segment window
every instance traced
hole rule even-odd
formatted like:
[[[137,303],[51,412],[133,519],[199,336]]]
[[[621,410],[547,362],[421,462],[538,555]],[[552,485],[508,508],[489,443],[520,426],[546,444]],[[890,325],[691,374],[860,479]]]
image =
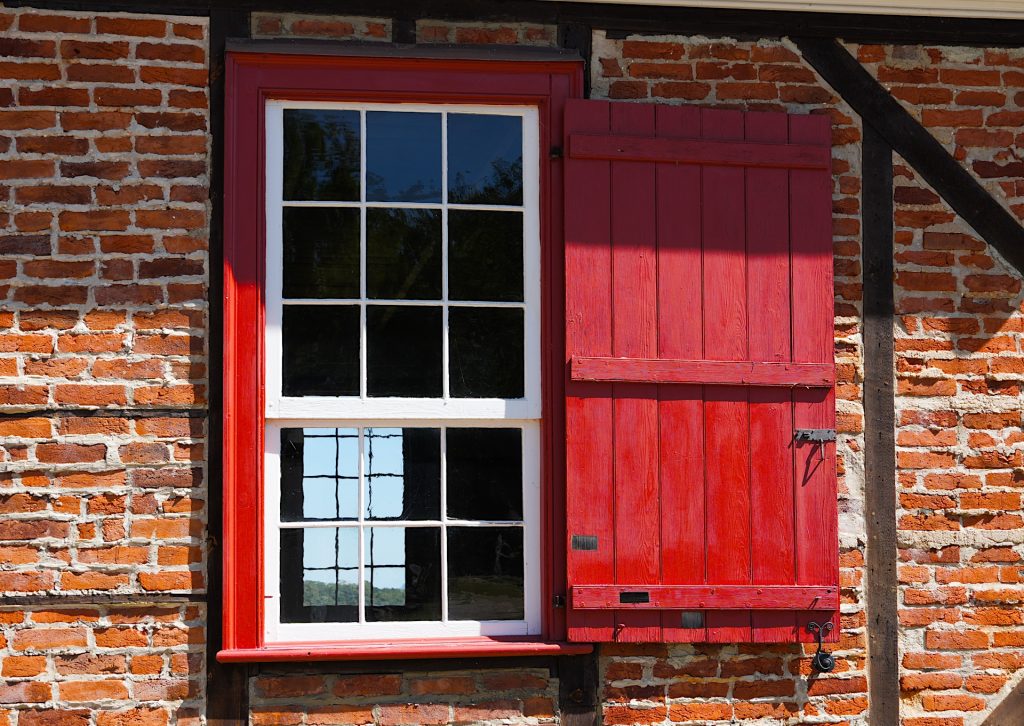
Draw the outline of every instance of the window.
[[[830,131],[828,117],[582,100],[579,62],[556,58],[512,61],[408,58],[392,47],[393,57],[312,57],[233,52],[228,60],[225,250],[224,648],[220,660],[430,657],[587,652],[594,642],[795,642],[811,640],[809,621],[838,623],[839,606],[832,297]]]
[[[540,334],[538,113],[536,107],[397,103],[382,104],[310,103],[271,100],[266,107],[267,171],[265,597],[267,640],[540,634],[540,511],[539,504]]]
[[[561,136],[562,107],[581,87],[579,59],[557,56],[511,61],[405,58],[395,49],[391,57],[318,57],[235,51],[228,53],[225,245],[225,364],[224,639],[221,660],[251,660],[568,653],[586,652],[590,645],[565,643],[565,610],[553,597],[565,591],[562,249],[552,241],[561,223],[561,180],[548,152]]]

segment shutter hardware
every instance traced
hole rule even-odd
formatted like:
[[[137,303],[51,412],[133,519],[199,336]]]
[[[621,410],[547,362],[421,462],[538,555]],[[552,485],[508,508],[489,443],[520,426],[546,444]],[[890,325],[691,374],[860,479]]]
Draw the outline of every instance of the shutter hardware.
[[[823,636],[832,630],[833,626],[832,622],[826,622],[821,625],[813,621],[808,623],[807,627],[808,631],[814,633],[817,641],[817,650],[812,659],[812,666],[820,672],[831,672],[835,666],[835,659],[831,654],[823,650],[822,643]]]
[[[837,437],[837,432],[833,429],[796,429],[794,438],[798,442],[808,442],[817,445],[820,457],[820,461],[824,462],[824,445],[828,442],[835,442]]]

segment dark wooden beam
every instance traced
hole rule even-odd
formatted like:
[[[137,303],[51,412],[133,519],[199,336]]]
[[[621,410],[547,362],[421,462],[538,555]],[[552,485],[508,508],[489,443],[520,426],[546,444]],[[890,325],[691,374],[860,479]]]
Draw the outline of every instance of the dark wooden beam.
[[[982,723],[981,726],[1019,726],[1024,723],[1024,682],[1021,682],[1008,694],[1004,698]]]
[[[209,251],[209,376],[208,461],[207,588],[212,595],[207,606],[207,650],[206,719],[209,726],[242,726],[249,723],[248,702],[249,665],[221,665],[215,658],[221,646],[223,610],[220,592],[222,585],[222,552],[218,544],[222,541],[222,438],[223,308],[222,301],[224,153],[225,53],[227,38],[248,38],[250,17],[247,11],[217,8],[210,13],[209,39],[211,158],[210,198],[211,204]]]
[[[873,128],[892,149],[906,160],[961,218],[1018,270],[1024,271],[1024,228],[1016,218],[994,198],[966,168],[959,162],[835,39],[796,38],[796,42],[804,57],[862,118],[865,128]]]
[[[601,704],[598,659],[598,648],[588,655],[562,657],[558,659],[557,675],[559,682],[559,719],[561,726],[599,726],[601,722]]]
[[[867,536],[865,585],[867,600],[869,698],[872,726],[896,726],[899,722],[899,671],[897,593],[895,410],[894,388],[895,360],[893,333],[895,318],[893,278],[893,149],[872,126],[865,124],[862,150],[863,184],[863,328],[865,377],[863,389],[865,428],[865,501]]]
[[[773,38],[792,36],[828,38],[841,37],[854,42],[919,44],[930,43],[985,47],[1024,47],[1024,21],[977,18],[910,17],[887,15],[740,10],[715,8],[599,3],[550,2],[542,0],[506,0],[487,2],[480,0],[304,0],[300,7],[292,0],[170,0],[165,4],[136,0],[7,0],[5,7],[27,6],[97,12],[111,11],[206,15],[215,10],[290,12],[424,18],[459,21],[533,22],[554,24],[578,22],[619,33],[727,35],[746,38]]]

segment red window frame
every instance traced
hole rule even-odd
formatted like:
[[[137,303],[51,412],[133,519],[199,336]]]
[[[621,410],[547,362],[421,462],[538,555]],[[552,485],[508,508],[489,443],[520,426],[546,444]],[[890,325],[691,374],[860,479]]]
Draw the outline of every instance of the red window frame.
[[[592,645],[566,642],[565,610],[554,603],[565,587],[565,547],[564,258],[562,246],[562,164],[552,162],[551,148],[561,142],[565,101],[582,96],[582,63],[556,60],[495,60],[377,56],[316,56],[230,50],[226,62],[224,252],[223,491],[223,641],[219,661],[318,660],[588,653]],[[542,575],[542,636],[538,638],[472,638],[267,644],[263,638],[263,519],[264,383],[265,177],[265,103],[271,99],[320,101],[508,104],[537,106],[540,119],[540,167],[542,360],[541,491],[542,550],[545,569]]]

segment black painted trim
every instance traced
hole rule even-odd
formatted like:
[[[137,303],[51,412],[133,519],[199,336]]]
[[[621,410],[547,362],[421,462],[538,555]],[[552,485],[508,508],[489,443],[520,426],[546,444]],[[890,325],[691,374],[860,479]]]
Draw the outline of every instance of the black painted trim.
[[[98,12],[151,12],[163,14],[208,15],[214,11],[293,12],[466,21],[559,23],[578,22],[620,33],[686,34],[723,35],[746,38],[799,36],[826,38],[842,37],[855,42],[890,43],[944,43],[953,45],[985,47],[1024,47],[1024,20],[779,11],[598,3],[552,2],[540,0],[508,0],[485,2],[478,0],[304,0],[299,8],[293,0],[169,0],[167,4],[137,0],[7,0],[5,7],[25,6]]]
[[[867,540],[865,584],[867,598],[869,698],[870,715],[872,726],[898,726],[900,705],[897,594],[895,411],[894,385],[895,369],[894,337],[895,307],[894,300],[893,149],[871,125],[865,124],[862,150],[863,178],[863,323],[865,376],[863,390],[865,429],[865,497]]]
[[[952,157],[942,144],[902,107],[838,41],[802,38],[796,40],[804,57],[862,118],[866,127],[872,127],[899,155],[903,157],[961,218],[1018,270],[1024,271],[1024,229],[1016,218],[994,198],[962,164]]]
[[[249,36],[251,16],[246,11],[215,9],[210,14],[209,36],[211,165],[210,188],[211,210],[209,248],[209,396],[207,483],[208,492],[207,555],[207,588],[213,594],[208,603],[206,658],[207,665],[206,704],[207,723],[211,726],[242,726],[249,723],[248,684],[250,669],[247,665],[228,665],[217,662],[216,654],[222,647],[223,600],[220,596],[223,580],[222,551],[219,545],[222,540],[223,396],[223,210],[225,129],[224,124],[225,90],[225,51],[228,38]]]

